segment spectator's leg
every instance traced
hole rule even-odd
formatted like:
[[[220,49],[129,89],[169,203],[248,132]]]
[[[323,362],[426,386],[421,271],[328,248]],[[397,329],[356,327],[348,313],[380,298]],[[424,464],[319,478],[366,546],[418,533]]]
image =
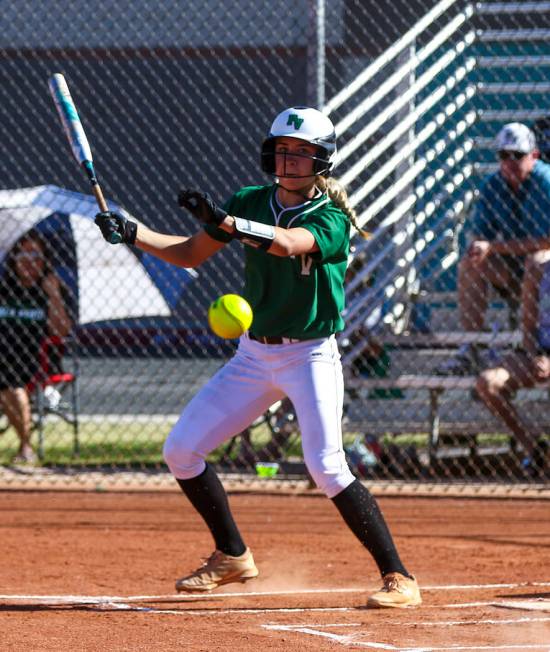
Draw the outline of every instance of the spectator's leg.
[[[472,265],[470,260],[466,257],[461,260],[459,264],[458,279],[458,298],[461,323],[464,330],[469,331],[478,331],[482,328],[488,300],[488,285],[482,274],[482,269]]]
[[[458,281],[458,297],[462,328],[467,331],[478,331],[482,329],[487,308],[489,292],[489,284],[503,288],[509,287],[511,276],[509,268],[501,258],[494,256],[490,256],[480,265],[475,267],[467,256],[459,262]]]
[[[24,387],[17,388],[6,388],[0,392],[0,399],[4,413],[11,425],[15,430],[19,438],[20,442],[19,454],[30,459],[34,457],[30,441],[32,423],[30,403],[30,399],[28,393]]]
[[[527,257],[526,262],[522,286],[521,298],[522,306],[522,323],[523,345],[526,350],[530,352],[535,352],[538,347],[537,335],[538,323],[538,292],[545,264],[550,260],[550,250],[544,250]]]
[[[528,424],[522,419],[512,403],[514,392],[521,387],[532,387],[535,382],[532,364],[528,356],[520,351],[507,356],[502,366],[489,369],[480,374],[476,386],[477,393],[491,412],[505,423],[522,446],[527,456],[533,456],[537,435]]]

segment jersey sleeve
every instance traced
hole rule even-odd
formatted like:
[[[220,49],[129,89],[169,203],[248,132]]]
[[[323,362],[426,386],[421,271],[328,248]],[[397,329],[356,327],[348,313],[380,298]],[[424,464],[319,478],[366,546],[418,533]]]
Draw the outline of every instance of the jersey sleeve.
[[[340,209],[334,208],[328,208],[320,213],[313,213],[311,217],[299,225],[311,232],[320,251],[312,254],[313,259],[323,261],[348,255],[350,223],[348,218]]]

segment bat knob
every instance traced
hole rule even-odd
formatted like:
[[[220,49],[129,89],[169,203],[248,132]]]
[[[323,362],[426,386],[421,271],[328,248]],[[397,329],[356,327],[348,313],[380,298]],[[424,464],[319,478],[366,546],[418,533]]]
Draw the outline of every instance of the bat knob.
[[[114,232],[110,234],[109,238],[109,242],[112,244],[118,244],[122,242],[122,236],[119,232]]]

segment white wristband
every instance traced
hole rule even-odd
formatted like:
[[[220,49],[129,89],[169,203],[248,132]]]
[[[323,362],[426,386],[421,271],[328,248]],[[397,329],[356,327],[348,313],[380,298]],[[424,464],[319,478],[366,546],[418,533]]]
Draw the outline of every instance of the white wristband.
[[[264,224],[256,221],[252,221],[245,218],[234,217],[235,223],[235,232],[233,237],[240,240],[244,243],[257,248],[261,248],[265,250],[269,249],[275,237],[275,226]]]

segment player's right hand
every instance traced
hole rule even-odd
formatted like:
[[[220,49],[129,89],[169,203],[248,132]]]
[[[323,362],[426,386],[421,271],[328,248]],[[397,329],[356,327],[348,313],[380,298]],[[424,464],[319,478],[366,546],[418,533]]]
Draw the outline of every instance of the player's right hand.
[[[94,222],[98,225],[105,240],[111,244],[124,243],[134,245],[137,231],[137,224],[121,215],[112,211],[107,211],[96,214]]]
[[[190,213],[200,221],[206,224],[212,224],[219,226],[224,220],[227,215],[225,211],[216,204],[208,194],[199,190],[186,188],[180,191],[178,195],[178,202],[179,206],[186,208]]]

